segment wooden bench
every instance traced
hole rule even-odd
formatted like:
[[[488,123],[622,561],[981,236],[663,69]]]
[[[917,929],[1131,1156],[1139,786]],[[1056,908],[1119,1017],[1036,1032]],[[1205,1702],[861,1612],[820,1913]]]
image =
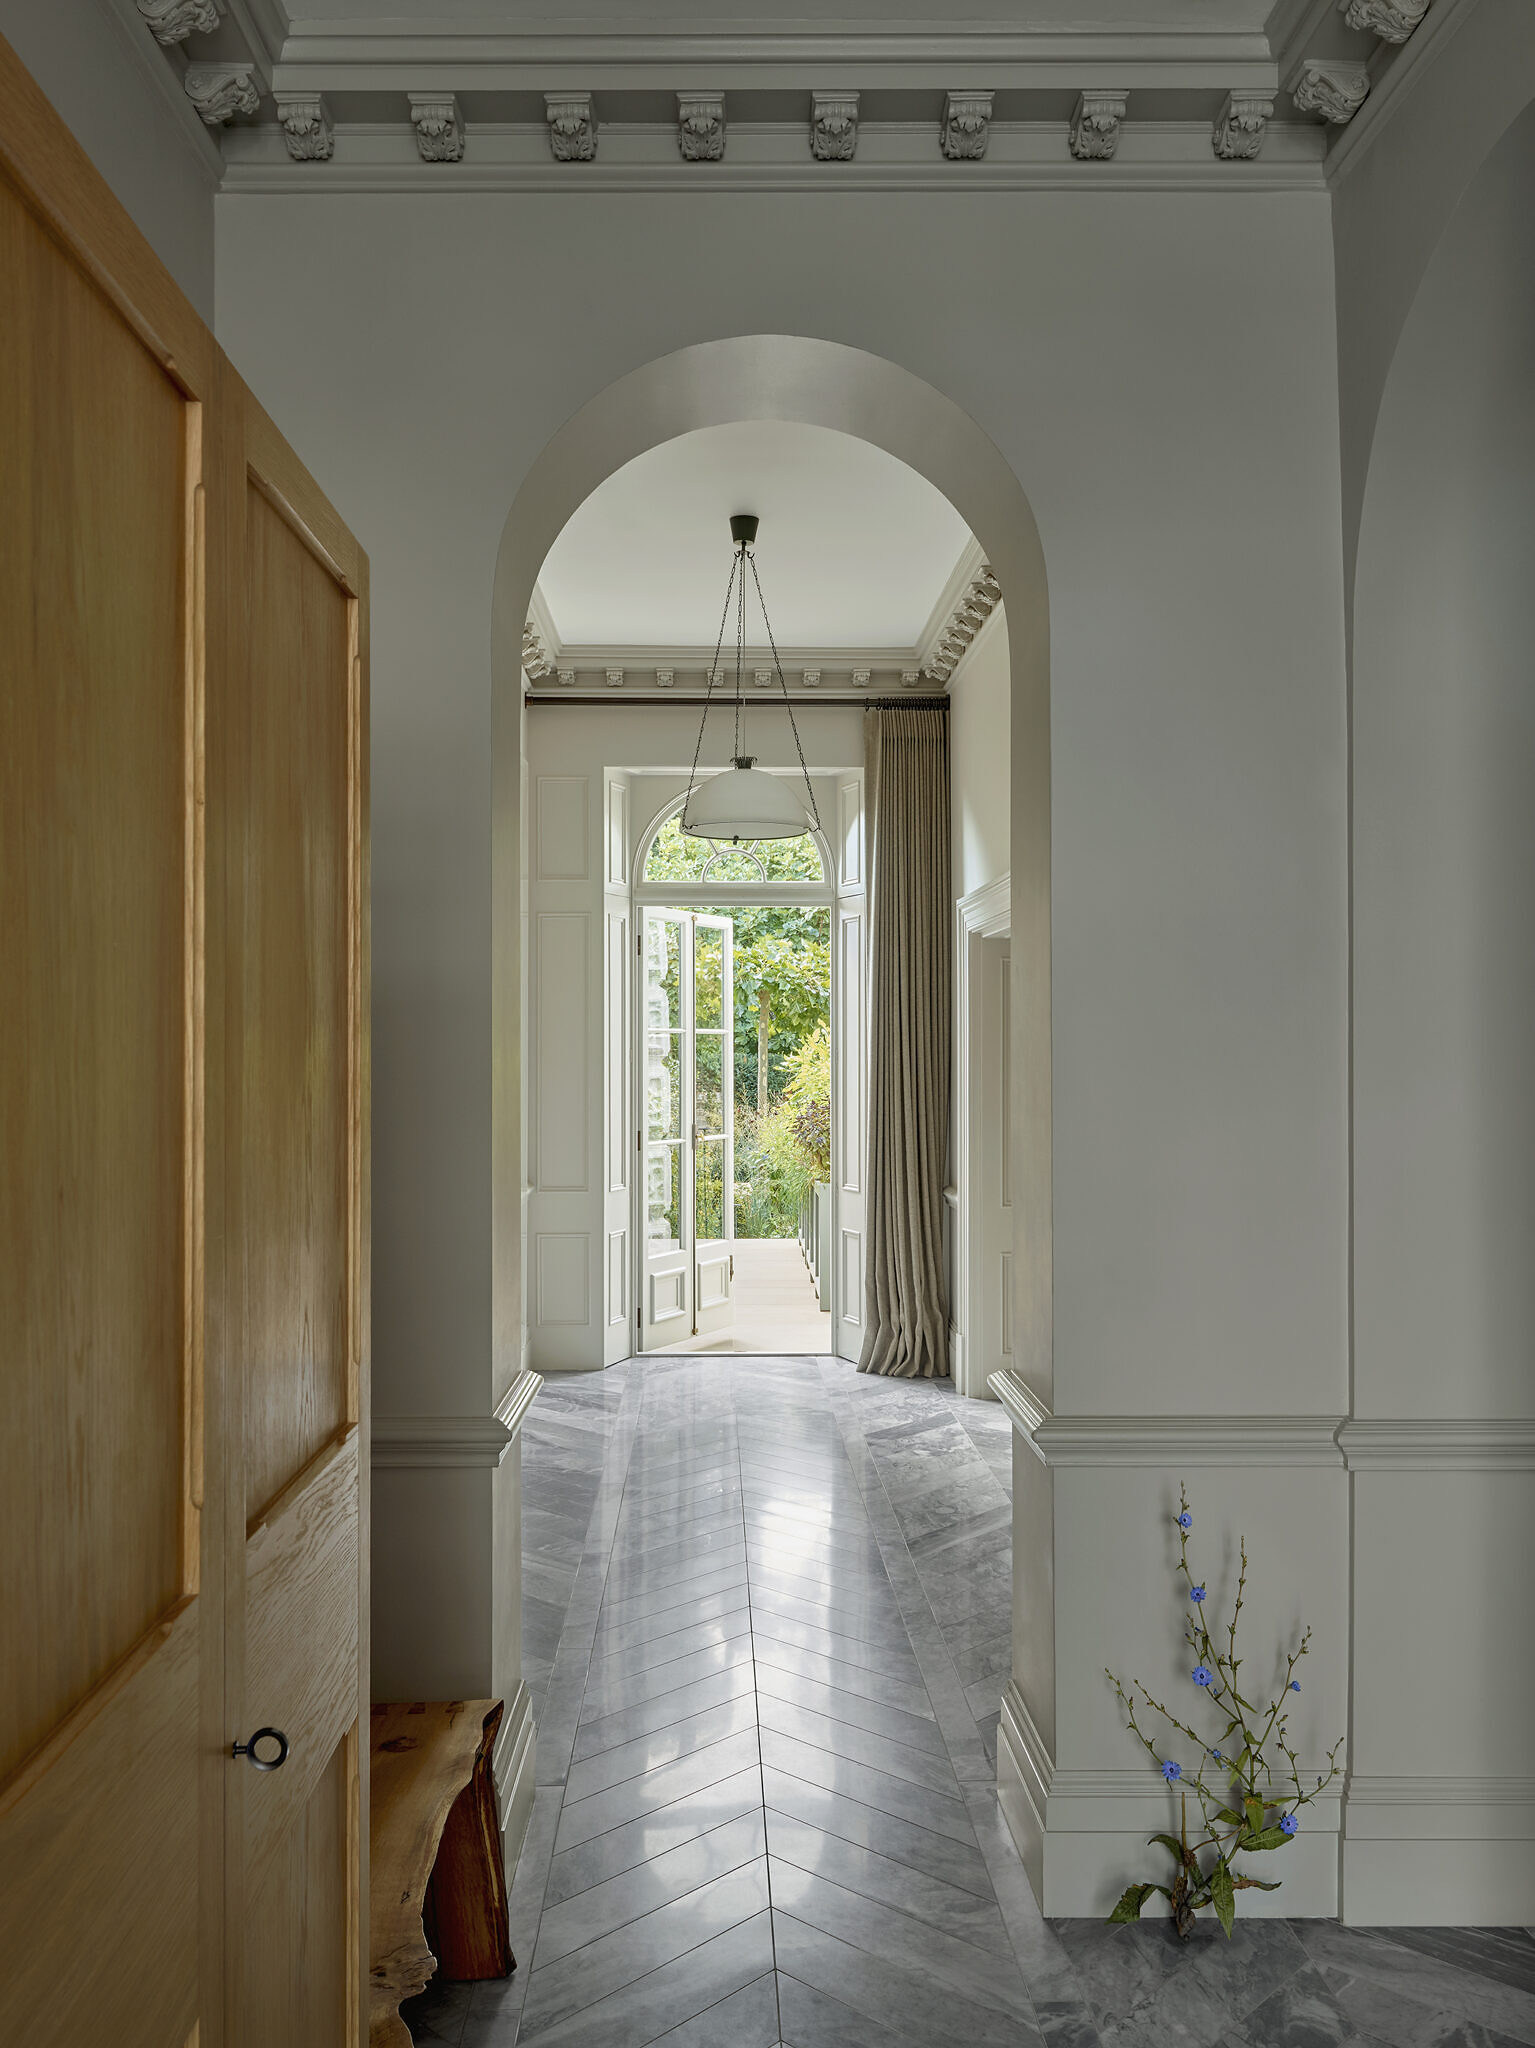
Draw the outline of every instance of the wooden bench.
[[[399,2014],[400,2002],[422,1991],[439,1967],[448,1981],[505,1977],[516,1967],[508,1940],[506,1888],[491,1754],[504,1707],[499,1700],[374,1704],[370,1719],[370,2048],[411,2048],[409,2030]]]

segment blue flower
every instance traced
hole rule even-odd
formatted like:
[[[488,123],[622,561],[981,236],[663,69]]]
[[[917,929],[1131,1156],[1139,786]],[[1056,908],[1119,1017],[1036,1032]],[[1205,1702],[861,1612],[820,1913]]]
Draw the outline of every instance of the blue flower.
[[[1281,1818],[1278,1824],[1281,1831],[1287,1837],[1295,1835],[1298,1830],[1298,1821],[1293,1813],[1286,1813]]]
[[[1301,1690],[1300,1681],[1292,1679],[1289,1685],[1290,1690],[1297,1693]]]
[[[1187,1530],[1192,1524],[1192,1515],[1186,1510],[1179,1514],[1176,1520],[1179,1527]]]
[[[1206,1587],[1202,1584],[1191,1588],[1190,1599],[1196,1603],[1202,1603],[1206,1596]]]
[[[1170,1783],[1178,1781],[1182,1777],[1181,1766],[1175,1761],[1164,1761],[1160,1768],[1165,1780]]]
[[[1213,1761],[1219,1763],[1224,1761],[1222,1754],[1218,1749],[1212,1749],[1210,1753]]]
[[[1202,1687],[1209,1687],[1213,1681],[1213,1675],[1209,1668],[1202,1663],[1195,1668],[1191,1674],[1192,1682]]]

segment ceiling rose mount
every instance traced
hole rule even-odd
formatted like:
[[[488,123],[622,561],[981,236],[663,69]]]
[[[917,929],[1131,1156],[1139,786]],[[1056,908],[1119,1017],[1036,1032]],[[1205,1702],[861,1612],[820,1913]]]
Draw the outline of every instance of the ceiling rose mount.
[[[687,792],[679,822],[682,834],[738,844],[760,840],[798,838],[821,822],[752,551],[760,528],[757,514],[737,512],[729,521],[734,552],[716,645],[706,681],[706,696]],[[759,771],[746,748],[743,682],[746,641],[746,594],[748,570],[761,613],[803,780],[805,801],[781,778]],[[722,678],[721,653],[733,610],[735,619],[734,738],[731,767],[699,784],[698,769],[709,712],[715,700],[715,685]]]

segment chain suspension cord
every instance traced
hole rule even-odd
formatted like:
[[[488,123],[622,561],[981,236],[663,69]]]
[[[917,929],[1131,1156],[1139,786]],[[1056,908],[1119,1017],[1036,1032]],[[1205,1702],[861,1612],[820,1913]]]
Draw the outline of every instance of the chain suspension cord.
[[[815,827],[819,831],[821,822],[813,788],[810,779],[781,663],[756,568],[754,554],[748,556],[778,679],[795,744]]]
[[[739,550],[740,579],[738,589],[736,656],[735,673],[735,737],[734,758],[738,763],[744,756],[744,722],[743,677],[745,637],[745,563],[747,559],[746,543],[741,542]]]
[[[689,784],[681,814],[680,829],[687,829],[688,810],[696,784],[696,775],[715,679],[719,671],[719,663],[738,563],[734,555],[714,653],[706,679],[706,698],[690,774]]]

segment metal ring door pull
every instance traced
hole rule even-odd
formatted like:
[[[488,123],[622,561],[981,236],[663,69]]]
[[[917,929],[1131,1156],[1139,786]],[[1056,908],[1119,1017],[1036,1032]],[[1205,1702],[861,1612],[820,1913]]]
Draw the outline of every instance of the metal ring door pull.
[[[276,1728],[264,1727],[255,1732],[247,1743],[235,1742],[232,1746],[232,1756],[236,1759],[244,1755],[258,1771],[271,1771],[280,1768],[289,1756],[289,1743],[285,1734]],[[258,1746],[264,1742],[276,1743],[276,1754],[263,1757],[258,1752]]]

